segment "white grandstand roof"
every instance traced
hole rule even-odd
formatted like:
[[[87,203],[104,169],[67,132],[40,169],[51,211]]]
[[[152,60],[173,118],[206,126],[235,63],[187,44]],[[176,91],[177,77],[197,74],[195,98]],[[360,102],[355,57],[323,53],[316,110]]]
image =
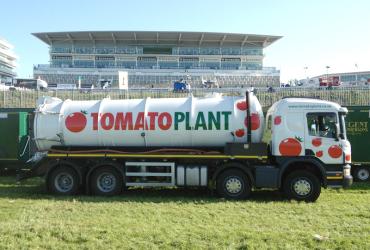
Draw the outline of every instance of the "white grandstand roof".
[[[116,43],[116,42],[135,45],[150,45],[154,44],[163,45],[190,46],[243,46],[259,46],[266,47],[283,37],[281,36],[275,36],[248,34],[226,33],[196,32],[181,32],[159,31],[78,31],[74,32],[52,32],[34,33],[32,34],[50,46],[51,45],[56,42],[73,42],[80,41],[101,42]]]

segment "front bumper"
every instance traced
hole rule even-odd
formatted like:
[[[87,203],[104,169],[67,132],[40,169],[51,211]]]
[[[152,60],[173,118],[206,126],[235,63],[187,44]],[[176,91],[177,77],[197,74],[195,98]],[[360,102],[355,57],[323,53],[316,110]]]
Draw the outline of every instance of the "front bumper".
[[[345,165],[343,169],[344,169],[343,174],[344,172],[343,178],[343,182],[342,184],[344,188],[349,188],[353,183],[353,178],[351,174],[350,173],[351,167],[348,163],[347,165]]]
[[[338,188],[349,188],[353,183],[353,178],[351,174],[351,166],[348,164],[347,164],[342,167],[342,170],[338,169],[337,171],[328,171],[327,174],[327,187]]]
[[[350,176],[345,176],[343,179],[343,187],[346,188],[350,188],[348,187],[352,186],[353,182],[353,178],[350,174]]]

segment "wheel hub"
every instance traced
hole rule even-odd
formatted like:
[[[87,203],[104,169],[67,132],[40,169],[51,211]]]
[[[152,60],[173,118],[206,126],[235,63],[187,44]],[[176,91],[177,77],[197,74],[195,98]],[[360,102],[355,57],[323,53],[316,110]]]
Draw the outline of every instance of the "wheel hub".
[[[225,185],[226,189],[229,193],[235,194],[241,192],[242,188],[242,183],[239,179],[235,177],[232,177],[227,180]]]
[[[370,174],[368,170],[364,169],[361,169],[359,170],[357,176],[358,174],[358,179],[362,180],[363,181],[368,179]]]
[[[294,183],[293,188],[295,192],[296,193],[301,196],[305,196],[309,194],[311,192],[312,186],[311,188],[311,183],[307,180],[303,179],[299,179]]]
[[[55,184],[55,188],[60,192],[66,192],[70,191],[73,187],[74,181],[73,182],[73,178],[70,174],[66,173],[61,173],[56,176],[54,184]]]
[[[109,192],[113,190],[115,188],[116,184],[116,180],[115,176],[109,173],[102,173],[97,179],[97,185],[100,191],[105,192]]]

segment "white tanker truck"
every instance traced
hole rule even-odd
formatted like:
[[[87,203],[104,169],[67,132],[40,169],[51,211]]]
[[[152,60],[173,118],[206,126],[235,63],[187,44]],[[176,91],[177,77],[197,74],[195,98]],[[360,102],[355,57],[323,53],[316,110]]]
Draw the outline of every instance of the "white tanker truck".
[[[206,187],[216,190],[220,196],[230,199],[244,199],[250,195],[252,189],[265,188],[282,190],[288,198],[307,201],[314,201],[319,197],[322,187],[348,187],[353,183],[350,172],[351,152],[350,145],[346,138],[344,117],[348,110],[335,103],[307,98],[286,98],[277,102],[268,110],[265,121],[261,106],[253,92],[247,92],[246,96],[231,97],[226,96],[150,99],[113,100],[107,99],[96,101],[73,101],[47,97],[40,100],[34,116],[33,137],[38,153],[43,152],[44,156],[32,165],[32,169],[20,177],[25,178],[36,176],[45,176],[48,190],[56,194],[72,195],[82,190],[90,194],[107,196],[120,194],[127,187]]]

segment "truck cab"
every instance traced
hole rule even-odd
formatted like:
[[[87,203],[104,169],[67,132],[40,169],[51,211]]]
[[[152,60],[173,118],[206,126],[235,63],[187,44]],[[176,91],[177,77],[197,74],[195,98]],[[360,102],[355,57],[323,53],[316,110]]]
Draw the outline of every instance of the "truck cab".
[[[351,152],[351,146],[346,136],[345,125],[345,116],[348,112],[346,108],[332,102],[308,98],[284,98],[273,105],[268,111],[266,117],[266,126],[264,131],[263,140],[268,146],[271,160],[280,167],[281,172],[285,172],[284,169],[312,169],[312,171],[323,177],[321,181],[324,187],[328,186],[335,187],[349,186],[352,182],[352,178],[350,174]],[[297,185],[297,189],[304,189],[310,186],[307,180],[303,178]]]

